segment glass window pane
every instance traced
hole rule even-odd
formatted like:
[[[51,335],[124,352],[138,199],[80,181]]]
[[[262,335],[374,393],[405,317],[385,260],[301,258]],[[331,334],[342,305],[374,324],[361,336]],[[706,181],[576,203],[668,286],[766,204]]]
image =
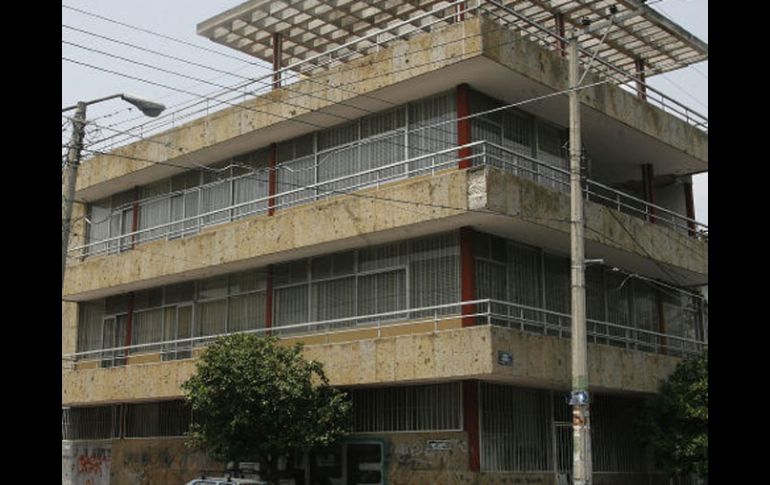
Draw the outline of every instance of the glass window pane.
[[[265,293],[251,293],[239,296],[230,297],[228,332],[234,332],[257,329],[265,327]]]
[[[306,284],[301,286],[275,290],[275,325],[279,326],[303,323],[308,322],[308,288]]]

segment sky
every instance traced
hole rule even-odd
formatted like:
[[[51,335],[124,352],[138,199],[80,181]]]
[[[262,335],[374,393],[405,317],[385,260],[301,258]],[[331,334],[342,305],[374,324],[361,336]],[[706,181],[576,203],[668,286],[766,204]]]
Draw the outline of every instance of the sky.
[[[214,43],[196,34],[196,24],[241,3],[245,0],[133,0],[129,2],[94,0],[65,0],[62,5],[62,108],[73,105],[78,101],[87,101],[123,92],[134,94],[164,103],[168,108],[166,112],[180,111],[176,115],[153,121],[144,117],[134,108],[121,100],[112,100],[89,106],[87,119],[94,122],[87,134],[86,143],[101,142],[92,148],[104,150],[121,140],[125,143],[138,140],[122,133],[136,125],[146,123],[138,133],[170,128],[191,119],[183,116],[206,108],[205,103],[185,111],[180,110],[198,99],[193,94],[205,95],[250,78],[263,76],[269,73],[269,66],[247,55]],[[708,60],[680,70],[648,78],[648,84],[701,114],[708,116]],[[651,0],[648,4],[704,41],[708,43],[708,0]],[[694,191],[696,219],[708,225],[708,174],[694,176]],[[69,139],[69,127],[63,118],[62,135],[63,144]],[[140,28],[180,40],[186,44],[134,29]],[[185,94],[169,88],[181,89]]]

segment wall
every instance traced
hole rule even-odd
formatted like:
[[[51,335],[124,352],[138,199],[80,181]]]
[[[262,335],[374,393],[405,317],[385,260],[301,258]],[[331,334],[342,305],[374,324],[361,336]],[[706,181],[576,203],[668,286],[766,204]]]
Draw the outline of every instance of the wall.
[[[387,485],[422,485],[426,484],[457,485],[479,484],[490,485],[558,485],[554,474],[550,472],[520,473],[507,472],[493,473],[475,473],[468,470],[468,455],[467,432],[440,432],[388,433],[360,435],[350,435],[351,440],[372,438],[384,441]],[[202,453],[186,447],[183,438],[115,439],[111,442],[112,455],[112,466],[109,474],[110,481],[92,482],[93,484],[128,485],[182,484],[198,476],[201,470],[222,470],[222,465],[210,460]],[[668,485],[665,477],[659,475],[602,473],[594,475],[594,485]],[[428,448],[428,440],[440,441],[445,449],[437,450]],[[85,485],[85,482],[65,482],[64,485]]]
[[[62,441],[62,485],[111,485],[110,476],[112,465],[112,448],[110,440],[102,440],[98,441]]]
[[[223,466],[207,458],[202,452],[189,449],[184,443],[184,438],[158,438],[154,439],[124,439],[112,441],[113,471],[111,477],[110,485],[151,485],[158,484],[181,485],[194,478],[199,477],[200,470],[222,470]]]
[[[661,187],[656,187],[655,195],[656,197],[656,204],[667,209],[683,215],[687,214],[684,184],[676,182],[675,183]]]

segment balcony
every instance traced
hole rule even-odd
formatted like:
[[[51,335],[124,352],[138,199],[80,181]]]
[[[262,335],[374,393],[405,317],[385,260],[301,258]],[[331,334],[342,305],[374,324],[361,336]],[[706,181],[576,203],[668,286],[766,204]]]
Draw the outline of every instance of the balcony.
[[[89,256],[117,253],[132,249],[139,244],[161,239],[175,239],[195,235],[209,227],[317,201],[335,195],[356,195],[356,191],[380,186],[411,177],[435,175],[456,169],[460,161],[468,160],[472,166],[491,166],[563,193],[569,193],[569,171],[489,141],[479,141],[437,151],[404,160],[363,169],[352,164],[353,172],[319,181],[317,176],[296,176],[297,171],[317,171],[318,161],[300,159],[281,165],[276,168],[278,183],[291,188],[269,195],[270,169],[248,170],[239,165],[226,167],[222,172],[231,173],[236,170],[242,174],[186,190],[178,191],[118,207],[100,221],[109,232],[109,236],[70,249],[70,256]],[[583,190],[584,200],[598,203],[621,212],[700,239],[707,240],[708,226],[669,209],[648,202],[596,181],[584,178]],[[141,213],[145,213],[162,223],[131,231],[128,221],[134,203]],[[344,158],[347,152],[371,150],[384,143],[383,139],[376,139],[335,150],[335,156]],[[471,155],[460,157],[457,152],[467,152]],[[335,171],[352,171],[350,166]],[[362,194],[361,199],[378,197]]]
[[[279,327],[255,329],[246,333],[279,335],[284,345],[303,340],[305,358],[323,361],[332,385],[350,385],[392,382],[416,382],[443,379],[483,378],[525,384],[568,386],[570,315],[509,302],[481,299],[472,301]],[[194,370],[196,358],[204,346],[219,336],[211,335],[74,353],[64,356],[63,381],[63,401],[69,405],[148,398],[175,398],[181,395],[179,386]],[[707,341],[689,336],[690,331],[664,333],[588,319],[589,367],[592,386],[598,388],[653,393],[660,380],[673,370],[680,358],[707,349]],[[501,351],[514,356],[513,368],[498,359]],[[122,365],[115,366],[116,358],[125,359]]]
[[[472,301],[380,313],[368,315],[258,329],[235,333],[251,333],[276,336],[289,341],[304,341],[308,346],[405,335],[436,332],[471,326],[487,325],[515,329],[524,332],[570,339],[571,315],[510,302],[488,299]],[[683,357],[699,353],[707,348],[707,341],[693,337],[701,330],[695,328],[685,329],[681,334],[663,333],[645,329],[625,326],[610,322],[587,319],[587,342],[632,350]],[[73,353],[64,357],[78,363],[77,368],[87,368],[89,362],[100,362],[102,367],[111,367],[133,362],[138,363],[193,358],[201,352],[197,349],[227,334],[170,340]],[[151,358],[137,357],[144,354],[153,354]]]

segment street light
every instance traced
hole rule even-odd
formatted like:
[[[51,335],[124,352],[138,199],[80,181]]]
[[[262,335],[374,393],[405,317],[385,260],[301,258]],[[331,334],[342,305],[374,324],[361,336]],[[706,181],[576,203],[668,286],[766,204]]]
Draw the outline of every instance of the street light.
[[[67,156],[65,178],[65,191],[62,197],[62,291],[64,279],[71,221],[72,207],[79,164],[86,121],[86,106],[115,98],[120,98],[137,107],[145,116],[156,117],[165,110],[165,106],[142,97],[121,93],[85,102],[79,102],[75,105],[61,109],[63,113],[72,109],[76,110],[73,120],[73,130]]]

